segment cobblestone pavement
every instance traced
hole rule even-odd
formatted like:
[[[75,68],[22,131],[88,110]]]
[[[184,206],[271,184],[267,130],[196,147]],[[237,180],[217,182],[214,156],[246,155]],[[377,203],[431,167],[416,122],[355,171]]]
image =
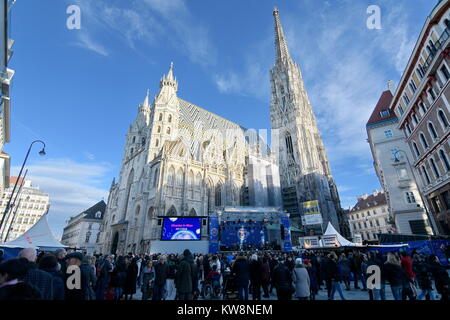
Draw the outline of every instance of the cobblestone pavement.
[[[343,289],[343,293],[346,300],[369,300],[369,296],[368,292],[360,289],[354,289],[352,286],[351,290],[347,290]],[[327,289],[319,290],[319,294],[316,296],[316,300],[328,300],[327,293]],[[386,300],[394,300],[389,286],[386,286]],[[277,300],[276,291],[275,288],[272,293],[270,298],[264,298],[261,300]],[[132,298],[135,300],[140,300],[142,296],[139,288],[137,294]],[[340,295],[336,292],[335,296],[335,300],[341,300]],[[249,295],[249,299],[252,299],[251,295]]]

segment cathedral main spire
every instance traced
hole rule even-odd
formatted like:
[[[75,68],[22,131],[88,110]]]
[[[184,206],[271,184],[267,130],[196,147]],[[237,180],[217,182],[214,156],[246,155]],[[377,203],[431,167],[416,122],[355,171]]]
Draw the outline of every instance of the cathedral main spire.
[[[282,26],[280,21],[278,9],[275,7],[273,12],[275,23],[275,40],[276,58],[277,62],[280,61],[286,61],[291,59],[287,45],[287,44]]]

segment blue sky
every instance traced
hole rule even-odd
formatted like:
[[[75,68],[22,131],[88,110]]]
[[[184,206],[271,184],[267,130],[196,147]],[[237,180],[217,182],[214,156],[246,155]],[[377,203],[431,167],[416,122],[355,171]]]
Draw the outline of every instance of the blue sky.
[[[365,124],[388,80],[398,81],[424,22],[437,0],[329,0],[273,0],[219,1],[197,0],[48,0],[32,1],[20,0],[13,6],[11,37],[16,40],[11,66],[16,72],[12,92],[12,141],[4,150],[12,155],[13,174],[17,172],[30,142],[40,138],[47,143],[47,155],[39,158],[37,146],[29,161],[29,177],[49,195],[52,203],[49,220],[55,235],[60,236],[66,219],[107,197],[109,186],[120,170],[125,135],[148,88],[152,96],[157,93],[160,77],[167,72],[170,62],[174,61],[174,71],[179,83],[178,96],[248,128],[270,128],[269,109],[269,69],[274,65],[273,26],[272,8],[278,6],[291,54],[300,66],[327,150],[344,208],[354,204],[356,196],[380,187],[372,165],[372,159],[366,139]],[[66,8],[74,3],[81,7],[81,30],[66,29]],[[382,30],[370,30],[366,28],[367,7],[374,4],[381,7]]]

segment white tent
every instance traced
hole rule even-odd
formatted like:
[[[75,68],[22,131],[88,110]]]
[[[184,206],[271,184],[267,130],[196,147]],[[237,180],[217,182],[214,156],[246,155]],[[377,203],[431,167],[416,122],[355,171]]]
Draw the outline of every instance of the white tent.
[[[330,235],[334,235],[339,243],[339,246],[342,247],[356,247],[361,246],[346,239],[341,235],[340,235],[330,222],[329,222],[326,230],[324,234],[325,236]]]
[[[0,245],[0,247],[9,248],[33,248],[43,250],[50,250],[60,248],[67,248],[56,239],[52,233],[48,224],[47,218],[45,213],[28,231],[14,240]]]

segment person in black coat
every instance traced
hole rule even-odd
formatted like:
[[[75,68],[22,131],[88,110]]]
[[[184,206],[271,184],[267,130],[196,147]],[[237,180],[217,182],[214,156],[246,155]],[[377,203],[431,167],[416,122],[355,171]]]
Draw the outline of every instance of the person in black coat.
[[[125,296],[125,300],[132,300],[133,295],[136,293],[137,285],[138,268],[137,263],[137,258],[132,258],[128,265],[126,272],[126,277],[124,289]]]
[[[91,270],[88,269],[83,266],[82,263],[84,256],[81,252],[73,252],[67,255],[67,268],[64,280],[65,292],[65,300],[74,300],[78,301],[87,300],[89,287],[88,286],[90,279],[91,275],[90,274]],[[78,274],[80,278],[78,281],[76,278]],[[79,283],[79,287],[73,286]]]
[[[437,256],[435,255],[430,255],[428,259],[430,270],[434,278],[437,292],[441,295],[441,300],[448,301],[450,296],[450,279],[447,271],[445,267],[441,265]]]
[[[276,289],[277,293],[278,300],[291,300],[294,289],[292,284],[293,280],[292,281],[292,276],[288,268],[283,261],[279,261],[274,269],[273,274],[273,282]]]
[[[241,253],[237,258],[233,266],[232,272],[235,277],[235,284],[237,288],[239,295],[239,300],[248,300],[248,289],[250,277],[250,265],[246,257]]]
[[[252,293],[253,300],[261,300],[261,288],[263,281],[263,267],[261,262],[256,254],[253,254],[251,259],[250,268],[250,279],[251,283]]]
[[[53,300],[64,300],[64,295],[65,291],[64,286],[64,277],[61,271],[59,271],[57,258],[52,254],[45,254],[40,260],[39,269],[44,271],[50,274],[53,278]]]
[[[177,293],[177,300],[192,300],[194,291],[198,291],[197,284],[197,268],[194,259],[190,250],[186,249],[183,253],[183,257],[180,261],[178,265],[175,277],[175,282]]]
[[[24,259],[10,259],[1,263],[0,264],[0,301],[34,300],[41,300],[41,293],[33,286],[25,282],[24,281],[28,268],[28,262]]]
[[[115,293],[114,296],[115,300],[119,300],[121,299],[123,295],[127,272],[127,264],[124,257],[120,255],[117,259],[116,263],[111,276],[111,286],[115,289]]]
[[[158,263],[154,266],[155,274],[154,284],[153,291],[153,300],[160,300],[164,299],[166,284],[167,277],[169,276],[169,267],[166,262],[166,257],[164,256],[160,256],[159,259]]]

